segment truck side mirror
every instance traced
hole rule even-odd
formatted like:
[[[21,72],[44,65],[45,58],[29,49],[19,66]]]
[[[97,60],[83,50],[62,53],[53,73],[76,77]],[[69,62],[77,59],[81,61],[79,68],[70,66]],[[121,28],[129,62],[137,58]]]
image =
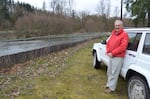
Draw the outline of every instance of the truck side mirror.
[[[102,40],[101,44],[107,44],[106,40]]]

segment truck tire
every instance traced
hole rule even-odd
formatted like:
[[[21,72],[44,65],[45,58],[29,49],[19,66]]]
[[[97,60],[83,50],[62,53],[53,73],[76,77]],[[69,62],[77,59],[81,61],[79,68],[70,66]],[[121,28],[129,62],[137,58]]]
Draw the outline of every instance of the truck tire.
[[[129,99],[150,99],[150,98],[149,91],[150,93],[149,88],[146,82],[142,77],[138,76],[132,76],[128,81],[128,95]]]
[[[99,69],[100,67],[100,63],[97,58],[97,54],[98,53],[94,52],[93,59],[93,65],[95,69]]]

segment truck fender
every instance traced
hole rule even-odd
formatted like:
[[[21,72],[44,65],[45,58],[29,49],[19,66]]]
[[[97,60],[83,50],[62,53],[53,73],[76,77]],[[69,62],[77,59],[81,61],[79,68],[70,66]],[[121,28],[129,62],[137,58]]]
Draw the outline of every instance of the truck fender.
[[[144,68],[141,67],[143,66],[137,66],[139,65],[132,64],[131,66],[130,64],[128,71],[126,75],[126,79],[127,79],[133,75],[135,74],[131,74],[131,71],[134,71],[135,73],[140,75],[144,77],[145,81],[146,80],[149,87],[150,89],[150,74],[149,70],[148,70]]]

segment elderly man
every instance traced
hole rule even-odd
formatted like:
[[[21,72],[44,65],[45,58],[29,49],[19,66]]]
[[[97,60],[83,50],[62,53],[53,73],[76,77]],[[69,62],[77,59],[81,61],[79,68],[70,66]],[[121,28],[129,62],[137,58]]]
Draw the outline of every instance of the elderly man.
[[[116,20],[114,24],[115,29],[113,30],[111,35],[108,41],[107,42],[106,49],[106,53],[109,57],[110,61],[109,65],[107,69],[107,77],[108,77],[105,91],[106,93],[110,93],[114,91],[115,91],[117,84],[119,75],[123,62],[126,50],[128,43],[128,39],[129,39],[127,34],[123,29],[123,22],[120,20]]]

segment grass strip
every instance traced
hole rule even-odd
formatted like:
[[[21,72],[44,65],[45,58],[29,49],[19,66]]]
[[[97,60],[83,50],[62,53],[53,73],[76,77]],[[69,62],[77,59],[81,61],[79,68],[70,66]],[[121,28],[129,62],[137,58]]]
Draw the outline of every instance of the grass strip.
[[[22,64],[18,64],[13,67],[9,71],[0,73],[0,95],[1,99],[55,99],[127,99],[127,93],[126,82],[123,78],[119,77],[119,82],[116,90],[117,91],[112,94],[108,94],[104,93],[105,88],[104,88],[106,81],[107,78],[106,73],[106,66],[102,65],[101,69],[97,70],[92,67],[92,49],[93,43],[100,41],[98,40],[91,40],[93,41],[86,42],[71,48],[67,49],[42,57],[27,62]]]

